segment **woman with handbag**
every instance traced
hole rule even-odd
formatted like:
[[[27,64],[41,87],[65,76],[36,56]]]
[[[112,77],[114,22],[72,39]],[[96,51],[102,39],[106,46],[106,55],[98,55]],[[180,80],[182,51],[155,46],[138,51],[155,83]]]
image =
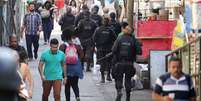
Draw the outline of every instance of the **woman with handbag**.
[[[44,40],[44,44],[50,43],[49,42],[49,38],[50,40],[51,33],[53,29],[54,20],[53,19],[53,15],[54,7],[53,7],[51,2],[50,1],[46,1],[43,6],[44,7],[40,8],[40,13],[42,20],[43,30]]]

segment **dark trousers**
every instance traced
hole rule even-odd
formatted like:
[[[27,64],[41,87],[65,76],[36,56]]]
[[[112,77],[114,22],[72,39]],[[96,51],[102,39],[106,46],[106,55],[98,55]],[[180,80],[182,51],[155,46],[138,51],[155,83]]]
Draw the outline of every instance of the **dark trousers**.
[[[112,74],[115,80],[115,86],[117,90],[118,91],[122,89],[123,87],[123,83],[124,73],[125,75],[125,80],[124,84],[125,83],[124,85],[126,89],[126,93],[129,94],[130,94],[132,86],[131,83],[131,79],[133,75],[134,77],[135,71],[135,70],[132,64],[133,63],[118,63],[114,66],[116,67],[113,67],[112,72]]]
[[[84,59],[81,60],[83,68],[84,66],[84,62],[87,62],[87,68],[89,71],[90,67],[90,63],[93,63],[93,49],[91,48],[93,48],[91,44],[91,43],[87,44],[82,44],[83,48],[84,55]]]
[[[53,27],[53,20],[50,16],[49,18],[42,19],[43,30],[44,40],[46,43],[48,41],[49,43],[49,41]]]
[[[29,58],[33,58],[32,49],[32,44],[34,48],[34,53],[36,56],[38,51],[39,45],[39,36],[37,35],[26,35],[26,43],[28,55]]]
[[[53,86],[53,90],[55,91],[53,91],[54,95],[54,101],[61,101],[60,95],[61,93],[61,89],[62,81],[60,80],[54,80],[50,81],[46,80],[48,81],[43,81],[43,92],[42,101],[48,101],[48,98],[52,88]]]
[[[106,71],[109,72],[110,72],[110,70],[112,66],[112,60],[111,62],[112,58],[113,57],[110,57],[106,58],[99,62],[97,63],[101,65],[100,72],[102,72],[102,73]],[[112,51],[110,49],[106,49],[105,47],[105,49],[101,48],[97,48],[97,59],[99,59],[104,57],[109,53]]]
[[[69,77],[68,75],[67,84],[65,86],[65,91],[66,101],[70,101],[70,88],[72,87],[73,90],[76,98],[79,97],[79,91],[78,82],[79,78],[75,76],[76,77]]]
[[[45,42],[49,42],[51,34],[51,31],[43,31],[44,41]]]
[[[124,84],[126,89],[126,93],[130,93],[131,91],[132,86],[131,83],[131,77],[125,76],[125,79]],[[122,77],[118,79],[115,79],[115,86],[117,90],[121,90],[123,87],[123,74]]]
[[[43,32],[44,40],[45,42],[49,42],[50,36],[51,36],[52,28],[51,27],[47,27],[51,25],[46,25],[49,23],[44,23],[43,26]]]

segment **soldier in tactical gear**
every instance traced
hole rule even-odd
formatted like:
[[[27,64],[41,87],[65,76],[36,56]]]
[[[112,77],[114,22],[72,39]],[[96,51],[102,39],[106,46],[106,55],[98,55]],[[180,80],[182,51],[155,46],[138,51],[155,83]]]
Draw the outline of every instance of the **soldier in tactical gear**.
[[[109,24],[109,20],[108,18],[104,18],[103,20],[103,24],[102,26],[97,28],[94,34],[93,38],[95,45],[97,49],[97,58],[99,59],[105,56],[112,51],[111,50],[113,44],[116,39],[116,36],[114,32],[110,27]],[[111,63],[112,58],[108,57],[110,58],[103,59],[105,60],[100,61],[101,69],[100,68],[101,74],[101,83],[105,83],[105,79],[104,72],[107,71],[107,79],[108,81],[112,81],[112,80],[110,76]]]
[[[80,20],[84,19],[84,13],[89,12],[89,9],[87,5],[83,5],[82,8],[82,9],[79,14],[75,17],[74,25],[77,26],[79,25],[77,24],[81,21]]]
[[[98,16],[99,7],[96,5],[92,8],[92,12],[90,13],[92,13],[90,17],[91,17],[91,19],[95,21],[98,26],[101,26],[102,24],[102,18],[99,14]]]
[[[80,21],[77,27],[77,35],[79,38],[81,42],[81,44],[83,47],[84,55],[84,59],[87,63],[87,71],[90,71],[90,64],[93,59],[93,51],[94,47],[93,46],[92,37],[94,32],[97,27],[97,24],[91,19],[90,18],[90,12],[88,11],[84,12],[83,11],[84,19],[80,20]],[[82,59],[82,65],[84,61]]]
[[[116,19],[116,14],[113,12],[111,12],[110,15],[110,25],[111,27],[114,31],[117,36],[121,31],[121,25]]]
[[[112,75],[115,80],[115,85],[117,92],[117,94],[116,101],[121,101],[122,93],[123,83],[124,73],[125,75],[125,79],[126,97],[126,101],[130,101],[131,83],[131,77],[134,76],[135,72],[135,70],[133,64],[133,63],[136,59],[136,50],[137,52],[136,44],[136,40],[131,33],[132,33],[132,28],[127,24],[129,23],[123,22],[122,25],[122,31],[123,35],[118,36],[118,37],[113,46],[112,51],[115,60],[114,62],[115,66],[112,69]]]
[[[1,52],[0,53],[0,82],[0,101],[18,101],[18,94],[21,82],[21,79],[18,72],[17,71],[19,68],[19,56],[17,52],[8,48],[4,47],[0,47]]]

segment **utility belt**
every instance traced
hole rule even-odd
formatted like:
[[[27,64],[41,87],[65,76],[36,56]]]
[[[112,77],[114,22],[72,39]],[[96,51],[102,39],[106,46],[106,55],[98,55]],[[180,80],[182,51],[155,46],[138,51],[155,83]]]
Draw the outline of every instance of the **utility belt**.
[[[88,45],[92,45],[92,38],[87,38],[89,39],[81,39],[81,44],[84,46]]]
[[[133,62],[131,61],[119,61],[115,64],[118,66],[119,65],[126,65],[133,66]]]

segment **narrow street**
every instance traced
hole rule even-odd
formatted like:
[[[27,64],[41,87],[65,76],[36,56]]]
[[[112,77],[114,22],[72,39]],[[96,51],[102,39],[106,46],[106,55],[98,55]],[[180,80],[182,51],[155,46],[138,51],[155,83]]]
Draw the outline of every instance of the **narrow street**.
[[[80,88],[80,91],[81,101],[115,101],[116,91],[115,92],[114,82],[107,82],[104,84],[99,84],[99,81],[93,79],[93,74],[90,72],[85,72],[84,74],[84,78],[82,81],[81,79],[79,84]],[[33,97],[31,101],[41,101],[42,93],[42,85],[38,70],[38,66],[39,58],[37,60],[32,60],[34,61],[29,62],[30,69],[34,79],[34,84]],[[131,101],[151,101],[151,91],[149,90],[140,90],[138,91],[133,91],[131,97]],[[51,38],[56,38],[60,40],[60,27],[56,24],[53,32]],[[42,34],[41,32],[40,45],[39,52],[39,56],[40,58],[41,53],[48,48],[48,45],[43,45],[43,41]],[[65,101],[64,89],[64,85],[62,88],[61,96],[62,101]],[[72,101],[75,101],[74,94],[75,93],[71,92],[71,97]],[[51,94],[49,98],[50,100],[48,101],[54,101],[52,93]],[[20,43],[24,45],[25,47],[25,42],[23,39],[23,43]],[[122,99],[122,101],[124,101],[125,97],[125,93],[124,96]]]
[[[77,77],[82,77],[80,65],[76,60],[80,57],[88,61],[92,58],[90,52],[97,50],[93,58],[96,62],[96,53],[101,61],[100,64],[103,66],[100,71],[100,65],[95,63],[90,72],[86,72],[86,66],[84,62],[84,78],[79,81],[79,92],[81,101],[115,101],[116,96],[121,97],[121,83],[126,84],[127,95],[123,87],[123,95],[121,101],[126,101],[126,95],[131,97],[129,101],[153,101],[166,100],[185,101],[189,100],[196,101],[201,101],[201,12],[201,0],[0,0],[0,49],[3,47],[8,47],[17,51],[20,57],[20,62],[24,62],[27,59],[26,52],[29,60],[28,64],[33,78],[33,82],[30,78],[30,74],[23,65],[19,64],[20,70],[20,74],[22,74],[22,81],[27,79],[32,89],[32,82],[34,85],[32,98],[26,101],[42,101],[43,86],[38,67],[40,59],[42,53],[50,48],[48,41],[54,38],[59,39],[59,45],[63,44],[61,38],[67,41],[71,38],[72,42],[83,46],[84,53],[80,52],[81,49],[73,45],[69,44],[70,47],[61,47],[65,49],[66,56],[56,53],[57,40],[52,41],[51,52],[44,55],[42,60],[48,63],[48,70],[46,67],[44,78],[48,80],[53,80],[61,79],[61,73],[60,64],[61,58],[67,58],[68,70],[68,76],[73,76],[72,80],[67,80],[74,85],[77,92]],[[1,63],[7,63],[13,67],[13,60],[11,64],[5,57],[10,57],[5,55],[1,49],[0,52],[4,54],[0,57],[0,71],[8,75],[9,72],[3,70],[6,65]],[[110,82],[106,80],[104,84],[99,81],[104,82],[104,72],[110,72],[108,66],[115,65],[112,72],[116,78],[116,81],[108,79]],[[131,83],[135,85],[132,90],[131,96],[127,93],[130,88],[130,78],[126,78],[125,82],[120,78],[124,75],[127,77],[133,76],[134,72],[137,74],[131,79],[136,81]],[[0,76],[1,83],[6,83],[6,87],[12,88],[8,84],[13,85],[17,83],[7,83],[8,76]],[[76,93],[77,99],[71,88],[70,101],[79,101],[78,93]],[[66,101],[65,94],[65,86],[62,84],[61,101]],[[7,89],[2,85],[0,91],[1,91],[3,96],[7,95]],[[52,88],[48,101],[54,101],[53,90]],[[48,81],[44,88],[49,89],[50,82]],[[38,31],[41,31],[39,41],[38,46]],[[75,34],[81,40],[73,39]],[[34,51],[34,58],[39,57],[33,60],[32,51]],[[26,46],[25,35],[28,44]],[[78,68],[71,67],[71,64]],[[116,57],[114,60],[110,56]],[[117,88],[114,87],[116,82]],[[26,49],[25,53],[23,46]],[[38,54],[35,53],[38,49]],[[97,49],[92,47],[94,45]],[[118,95],[116,90],[118,88]],[[152,90],[154,91],[152,97]],[[8,101],[3,99],[1,101]],[[21,38],[24,33],[23,39]],[[133,63],[135,65],[129,65]],[[40,66],[40,72],[42,71]],[[51,55],[55,53],[56,55]],[[52,68],[56,66],[57,68]],[[67,92],[69,93],[69,88]]]

